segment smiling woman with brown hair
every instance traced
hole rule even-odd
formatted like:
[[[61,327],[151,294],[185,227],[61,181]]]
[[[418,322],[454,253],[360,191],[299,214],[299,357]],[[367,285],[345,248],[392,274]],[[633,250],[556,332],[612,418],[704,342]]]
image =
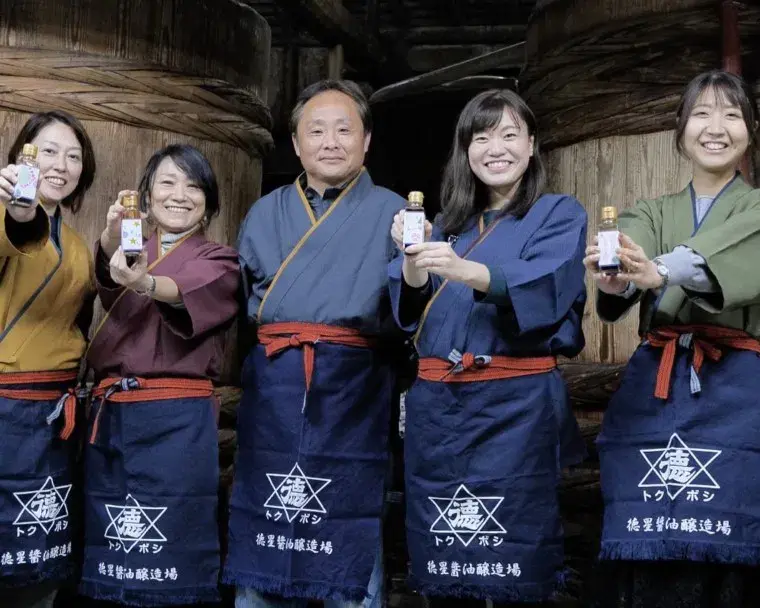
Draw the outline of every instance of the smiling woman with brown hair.
[[[760,246],[760,190],[751,188],[736,171],[744,154],[754,148],[758,116],[752,91],[739,77],[716,70],[696,76],[686,88],[677,112],[676,144],[679,151],[692,162],[692,182],[680,193],[640,201],[620,214],[620,247],[617,252],[625,272],[613,277],[598,274],[599,247],[589,246],[585,262],[598,287],[597,310],[603,322],[616,322],[640,301],[640,331],[643,341],[630,360],[620,388],[611,399],[598,441],[605,509],[597,606],[604,608],[739,608],[760,605],[760,584],[755,566],[760,563],[760,487],[756,473],[760,468],[760,409],[755,405],[760,388],[760,274],[757,269]]]
[[[220,381],[225,332],[237,311],[239,272],[236,251],[206,239],[205,226],[219,208],[217,182],[208,161],[195,147],[174,144],[155,153],[146,166],[138,190],[143,209],[155,229],[139,258],[130,265],[118,242],[124,208],[118,200],[108,210],[106,225],[96,250],[96,277],[98,293],[108,314],[95,333],[87,357],[96,379],[85,457],[85,548],[81,590],[90,597],[146,606],[196,603],[216,600],[220,560],[217,524],[217,494],[218,480],[216,414],[213,383]]]
[[[0,170],[0,434],[4,438],[0,447],[0,605],[10,608],[51,607],[58,586],[74,569],[71,553],[73,496],[71,490],[74,448],[71,441],[76,409],[73,391],[91,317],[94,292],[91,255],[84,240],[62,220],[61,208],[77,213],[95,176],[95,161],[90,139],[78,120],[65,112],[48,112],[33,115],[22,128],[8,154],[9,165]],[[27,144],[34,146],[40,174],[35,199],[25,206],[14,198],[14,189],[20,177],[16,159]]]

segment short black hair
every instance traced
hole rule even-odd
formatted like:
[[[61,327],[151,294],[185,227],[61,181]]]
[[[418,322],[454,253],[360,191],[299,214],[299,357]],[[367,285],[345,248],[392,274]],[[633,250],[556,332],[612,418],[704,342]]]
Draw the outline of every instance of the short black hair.
[[[355,102],[362,122],[365,133],[371,133],[373,125],[369,101],[360,86],[352,80],[325,79],[307,86],[300,94],[290,115],[289,126],[291,134],[295,135],[305,105],[314,97],[324,92],[335,91],[345,94]]]
[[[188,178],[200,186],[205,196],[205,218],[207,222],[219,213],[220,209],[218,186],[214,172],[207,158],[195,147],[185,144],[171,144],[153,154],[143,171],[138,188],[140,206],[143,212],[149,212],[149,196],[158,167],[165,158],[171,158],[173,161]]]
[[[76,214],[80,209],[85,195],[93,183],[96,171],[96,163],[92,143],[84,127],[78,119],[65,111],[52,111],[36,113],[29,118],[17,136],[8,154],[8,164],[14,164],[24,145],[31,142],[39,133],[42,129],[55,122],[61,123],[72,129],[82,149],[82,170],[77,185],[72,193],[60,202],[61,206],[70,210],[71,214]]]

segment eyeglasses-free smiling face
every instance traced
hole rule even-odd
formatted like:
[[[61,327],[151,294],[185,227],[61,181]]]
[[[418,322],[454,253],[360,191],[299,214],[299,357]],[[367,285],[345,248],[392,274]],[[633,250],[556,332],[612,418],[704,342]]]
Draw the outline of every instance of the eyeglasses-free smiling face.
[[[77,186],[83,169],[82,158],[82,148],[73,130],[68,126],[60,122],[55,121],[42,128],[30,143],[36,145],[38,149],[37,161],[39,165],[41,179],[39,189],[39,194],[43,203],[49,205],[56,205],[73,193]]]
[[[160,163],[156,171],[150,191],[150,207],[153,217],[160,228],[166,232],[175,233],[185,232],[197,226],[204,217],[206,209],[206,196],[201,186],[189,178],[176,164],[170,157],[166,157]]]
[[[528,167],[530,160],[534,152],[534,137],[529,135],[527,126],[517,114],[505,108],[499,123],[491,130],[474,133],[468,149],[468,158],[470,167],[477,178],[491,190],[498,192],[504,196],[511,197],[514,193]]]
[[[362,166],[369,146],[371,136],[365,130],[356,103],[346,94],[336,91],[326,91],[316,95],[305,104],[293,140],[294,148],[313,187],[317,188],[338,187],[358,173]]]
[[[731,103],[714,88],[707,88],[700,94],[689,115],[683,134],[683,149],[690,159],[702,170],[711,173],[725,173],[734,171],[749,146],[749,133],[740,107]]]

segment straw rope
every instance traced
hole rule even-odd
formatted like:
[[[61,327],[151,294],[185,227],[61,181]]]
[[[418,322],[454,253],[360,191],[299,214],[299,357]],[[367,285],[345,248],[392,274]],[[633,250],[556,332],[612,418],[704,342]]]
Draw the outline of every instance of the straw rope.
[[[712,6],[654,14],[618,21],[612,20],[579,34],[556,39],[554,46],[528,58],[520,80],[522,93],[539,118],[543,142],[550,148],[610,136],[638,134],[673,129],[675,120],[674,113],[684,86],[699,72],[721,66],[721,30],[716,8]],[[750,78],[760,60],[760,48],[754,43],[760,35],[760,6],[740,5],[740,14],[744,64]],[[547,29],[545,21],[540,27]]]
[[[37,112],[42,108],[64,110],[84,120],[117,122],[139,127],[153,128],[232,145],[255,155],[261,155],[271,148],[271,117],[268,107],[253,93],[218,79],[189,75],[154,66],[104,56],[87,54],[63,55],[58,51],[0,47],[0,108],[26,112]]]

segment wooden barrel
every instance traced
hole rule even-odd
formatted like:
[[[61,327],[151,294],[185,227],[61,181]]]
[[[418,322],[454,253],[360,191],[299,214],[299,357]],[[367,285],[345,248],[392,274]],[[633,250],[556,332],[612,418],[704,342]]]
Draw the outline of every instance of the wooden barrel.
[[[266,102],[271,32],[265,20],[244,3],[236,0],[121,0],[117,2],[81,0],[0,0],[0,149],[5,154],[29,113],[54,109],[66,110],[82,120],[93,142],[98,168],[96,180],[78,215],[66,219],[92,244],[103,229],[106,210],[120,189],[135,188],[141,171],[152,152],[169,143],[180,142],[196,145],[210,160],[219,182],[221,213],[208,230],[211,238],[226,244],[234,243],[241,219],[252,202],[259,196],[262,170],[261,155],[271,147],[271,118]],[[226,365],[228,377],[234,368],[232,359]]]
[[[589,234],[595,233],[601,205],[615,205],[620,208],[632,205],[637,198],[653,197],[681,190],[690,180],[690,164],[676,153],[673,134],[676,104],[685,85],[701,71],[721,67],[722,33],[720,3],[716,0],[540,0],[527,28],[526,63],[520,79],[523,95],[537,114],[548,158],[550,187],[553,191],[571,193],[585,204],[590,218]],[[579,359],[590,362],[621,363],[627,360],[638,342],[636,334],[637,310],[617,326],[603,326],[590,303],[587,307],[584,328],[588,345]],[[751,83],[757,78],[760,55],[760,7],[738,3],[738,9],[745,74]],[[596,295],[589,282],[590,302]]]

